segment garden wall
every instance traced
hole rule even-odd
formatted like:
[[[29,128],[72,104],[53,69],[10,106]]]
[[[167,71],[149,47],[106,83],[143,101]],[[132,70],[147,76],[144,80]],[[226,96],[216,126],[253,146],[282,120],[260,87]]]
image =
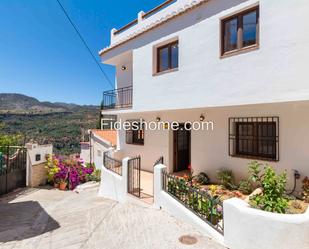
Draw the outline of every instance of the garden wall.
[[[154,206],[157,208],[161,208],[176,217],[181,219],[197,228],[201,232],[207,235],[212,238],[216,239],[219,243],[223,244],[225,238],[218,232],[201,219],[179,202],[163,190],[162,185],[163,187],[162,180],[162,171],[167,169],[165,165],[160,164],[154,167]]]
[[[103,164],[102,166],[101,173],[101,178],[102,180],[100,184],[99,194],[97,194],[101,197],[102,197],[114,200],[120,202],[125,202],[127,198],[127,182],[128,162],[129,158],[127,157],[122,160],[122,175],[119,175],[106,168]]]
[[[303,214],[279,214],[267,212],[251,208],[246,202],[236,198],[233,198],[224,202],[224,243],[231,249],[272,249],[276,248],[285,249],[309,249],[309,209]]]
[[[35,143],[28,143],[26,144],[27,152],[27,158],[26,185],[32,187],[37,187],[41,185],[45,185],[46,184],[47,176],[47,171],[45,168],[46,156],[48,155],[52,155],[53,151],[53,145],[39,145]]]

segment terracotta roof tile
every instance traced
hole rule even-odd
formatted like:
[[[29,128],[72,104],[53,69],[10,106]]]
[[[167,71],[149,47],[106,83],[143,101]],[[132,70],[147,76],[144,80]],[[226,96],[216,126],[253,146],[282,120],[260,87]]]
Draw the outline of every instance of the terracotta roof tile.
[[[209,2],[209,0],[192,0],[191,2],[177,9],[172,11],[171,13],[167,13],[164,17],[162,17],[158,20],[157,20],[150,24],[145,27],[138,28],[134,33],[130,33],[126,36],[117,42],[99,51],[99,55],[101,56],[106,53],[115,48],[151,30],[187,12],[200,6],[205,3]]]
[[[113,146],[117,145],[117,131],[115,130],[106,130],[92,129],[91,132],[92,132],[99,137],[111,143],[112,145]]]

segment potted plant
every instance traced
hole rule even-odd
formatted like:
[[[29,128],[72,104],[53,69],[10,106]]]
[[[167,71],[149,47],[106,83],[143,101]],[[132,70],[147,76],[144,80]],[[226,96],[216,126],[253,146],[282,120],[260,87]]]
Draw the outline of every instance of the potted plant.
[[[54,178],[54,188],[59,188],[59,184],[60,180],[59,178]]]
[[[66,179],[60,179],[59,188],[61,190],[66,190],[67,184],[67,183]]]

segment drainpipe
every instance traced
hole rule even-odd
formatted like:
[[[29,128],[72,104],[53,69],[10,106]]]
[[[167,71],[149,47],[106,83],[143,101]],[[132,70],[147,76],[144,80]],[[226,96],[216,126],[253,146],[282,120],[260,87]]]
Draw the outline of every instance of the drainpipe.
[[[92,146],[91,142],[92,138],[92,132],[90,129],[89,136],[89,143],[90,157],[90,164],[92,164]]]

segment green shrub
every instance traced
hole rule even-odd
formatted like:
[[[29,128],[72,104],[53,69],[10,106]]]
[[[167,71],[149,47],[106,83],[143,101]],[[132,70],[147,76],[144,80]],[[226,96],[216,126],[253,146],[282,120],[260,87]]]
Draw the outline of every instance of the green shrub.
[[[302,190],[303,190],[302,195],[305,202],[309,203],[309,178],[307,177],[306,176],[302,182],[303,183]]]
[[[228,169],[220,169],[217,174],[217,178],[224,187],[229,190],[234,190],[236,187],[234,183],[234,176],[232,170]]]
[[[250,204],[254,207],[263,210],[271,212],[281,213],[285,213],[288,207],[288,201],[285,197],[285,190],[287,178],[286,170],[281,174],[277,174],[272,167],[267,164],[265,165],[263,173],[261,169],[261,164],[255,161],[254,161],[249,164],[249,171],[251,174],[251,180],[257,183],[262,189],[262,193],[254,196],[250,198]]]
[[[252,185],[250,181],[248,180],[241,180],[239,184],[238,189],[242,194],[249,195],[252,191]]]
[[[202,185],[206,185],[209,184],[210,180],[210,179],[206,173],[202,172],[201,172],[196,176],[195,177],[195,178],[197,182],[198,183]]]
[[[95,169],[92,173],[91,175],[87,175],[86,178],[87,178],[86,181],[95,181],[97,182],[101,181],[101,170],[99,169]]]

